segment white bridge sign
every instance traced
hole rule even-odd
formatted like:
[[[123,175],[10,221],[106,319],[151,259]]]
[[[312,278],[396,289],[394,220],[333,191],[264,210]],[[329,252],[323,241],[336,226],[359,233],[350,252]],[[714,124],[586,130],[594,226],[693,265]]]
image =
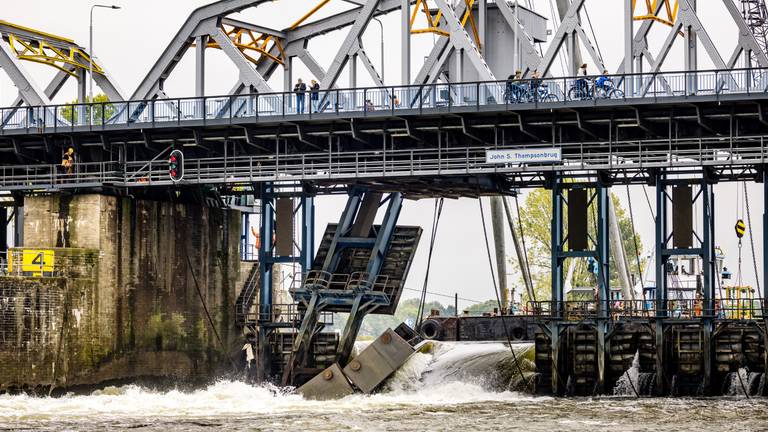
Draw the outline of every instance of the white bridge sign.
[[[550,163],[562,161],[562,150],[559,148],[541,148],[537,149],[501,150],[488,150],[486,153],[486,163],[491,164],[498,164],[519,163],[523,164],[532,163]]]

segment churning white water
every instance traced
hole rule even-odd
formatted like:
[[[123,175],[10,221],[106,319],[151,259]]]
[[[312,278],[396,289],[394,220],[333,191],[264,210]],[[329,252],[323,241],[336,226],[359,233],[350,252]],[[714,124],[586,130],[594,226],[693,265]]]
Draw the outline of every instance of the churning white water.
[[[650,431],[668,427],[673,418],[676,431],[721,430],[739,425],[740,430],[762,430],[768,420],[768,411],[764,403],[743,399],[718,400],[634,399],[562,399],[533,396],[506,390],[517,373],[510,361],[511,353],[505,344],[463,344],[437,343],[430,352],[416,354],[386,385],[380,393],[371,396],[355,395],[336,401],[309,401],[294,393],[270,386],[254,386],[239,382],[223,381],[197,391],[156,391],[137,386],[110,387],[84,395],[68,395],[57,398],[40,398],[22,395],[0,395],[0,430],[90,430],[94,431],[122,429],[160,431],[164,432],[221,429],[279,431],[333,431],[344,430],[391,431],[472,430],[497,431],[503,429],[534,431],[568,430],[575,431],[611,430],[616,431]],[[525,375],[532,357],[529,345],[518,345],[515,349]]]
[[[655,373],[641,372],[640,355],[639,350],[635,355],[631,366],[618,380],[613,390],[614,396],[631,396],[635,397],[644,396],[649,396],[653,395],[654,389],[654,381],[656,377]]]

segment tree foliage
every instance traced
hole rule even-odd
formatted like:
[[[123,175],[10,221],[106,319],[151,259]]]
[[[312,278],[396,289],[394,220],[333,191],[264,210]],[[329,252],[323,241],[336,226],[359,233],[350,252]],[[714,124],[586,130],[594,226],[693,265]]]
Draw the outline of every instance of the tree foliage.
[[[72,101],[63,106],[59,110],[59,114],[62,120],[76,124],[83,123],[88,124],[91,112],[93,106],[93,125],[100,125],[110,119],[115,114],[116,110],[114,104],[110,103],[108,96],[104,94],[99,94],[93,97],[94,105],[78,105],[78,101]],[[90,97],[86,97],[87,103],[91,102]]]
[[[524,238],[532,278],[537,300],[546,300],[551,298],[551,258],[552,254],[551,243],[552,191],[537,188],[529,193],[520,209],[520,220],[523,232],[520,238]],[[639,235],[633,232],[631,219],[615,195],[611,195],[615,209],[631,275],[634,279],[634,283],[638,282],[640,271],[644,266],[644,259],[640,263],[640,270],[636,259],[638,252],[642,258],[643,248]],[[577,259],[572,280],[572,287],[596,287],[596,277],[588,269],[587,259]],[[594,200],[588,211],[588,231],[591,238],[596,239],[597,217],[597,204]],[[616,287],[619,283],[615,260],[610,259],[611,285]],[[518,286],[524,293],[523,300],[528,301],[524,288],[524,283],[520,274]],[[510,261],[519,275],[519,265],[516,258]],[[566,276],[571,260],[566,260],[564,267],[564,277]],[[567,226],[567,210],[564,215],[564,225]]]

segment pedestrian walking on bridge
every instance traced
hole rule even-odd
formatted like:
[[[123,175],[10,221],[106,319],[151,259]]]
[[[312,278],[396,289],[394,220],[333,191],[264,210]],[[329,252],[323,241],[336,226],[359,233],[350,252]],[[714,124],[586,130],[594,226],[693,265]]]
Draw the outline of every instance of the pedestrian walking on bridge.
[[[294,88],[294,93],[296,93],[296,114],[303,114],[305,109],[305,102],[307,87],[305,83],[299,78]]]

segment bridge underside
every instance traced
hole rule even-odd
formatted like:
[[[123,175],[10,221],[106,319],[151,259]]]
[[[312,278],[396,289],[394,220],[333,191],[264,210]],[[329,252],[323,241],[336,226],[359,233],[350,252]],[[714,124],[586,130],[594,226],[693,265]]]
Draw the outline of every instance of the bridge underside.
[[[714,178],[756,177],[754,166],[765,162],[768,121],[765,116],[766,94],[714,97],[665,98],[658,100],[617,101],[611,100],[572,102],[562,106],[550,104],[545,108],[532,104],[491,109],[487,106],[391,112],[377,111],[342,119],[332,115],[292,116],[285,118],[238,118],[154,125],[109,125],[93,128],[24,130],[0,132],[0,164],[8,166],[0,172],[0,186],[6,189],[62,190],[67,188],[177,186],[250,184],[267,181],[300,181],[331,193],[335,184],[357,183],[388,190],[413,191],[415,198],[432,195],[471,196],[508,191],[517,187],[538,187],[547,185],[552,171],[568,171],[571,177],[596,177],[608,184],[649,182],[649,169],[710,167]],[[562,163],[543,166],[495,165],[485,161],[485,151],[490,149],[560,147],[563,153]],[[169,178],[162,156],[171,147],[183,149],[187,160],[185,180],[175,184]],[[80,167],[74,175],[65,176],[58,165],[63,149],[75,147]],[[447,187],[423,188],[442,176]]]

